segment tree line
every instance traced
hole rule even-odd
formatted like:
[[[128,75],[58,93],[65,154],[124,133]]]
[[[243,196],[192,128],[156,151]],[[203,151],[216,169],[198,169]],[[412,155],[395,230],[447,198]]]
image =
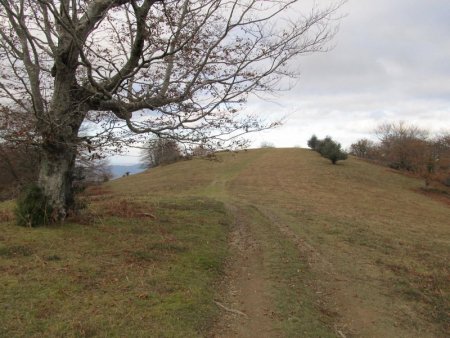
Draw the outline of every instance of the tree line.
[[[405,171],[418,176],[424,178],[427,186],[434,181],[450,187],[450,133],[446,132],[439,135],[431,136],[430,132],[425,129],[403,122],[394,122],[392,123],[384,123],[380,125],[375,129],[374,133],[378,141],[374,141],[364,138],[357,141],[350,146],[350,154],[395,169]]]

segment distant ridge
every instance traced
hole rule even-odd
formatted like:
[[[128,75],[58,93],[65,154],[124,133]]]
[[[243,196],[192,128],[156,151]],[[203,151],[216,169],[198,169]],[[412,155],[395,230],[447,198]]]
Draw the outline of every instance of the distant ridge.
[[[145,170],[145,168],[143,168],[141,164],[136,164],[132,165],[110,165],[109,167],[113,176],[113,178],[118,178],[124,176],[128,171],[130,174],[134,174],[139,173]]]

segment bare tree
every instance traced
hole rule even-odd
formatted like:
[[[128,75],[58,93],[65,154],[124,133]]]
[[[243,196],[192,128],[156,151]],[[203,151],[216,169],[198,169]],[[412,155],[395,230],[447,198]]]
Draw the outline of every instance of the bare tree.
[[[377,147],[374,142],[368,139],[364,138],[350,145],[350,154],[361,158],[369,159],[373,159],[374,155],[375,157],[377,152]]]
[[[427,170],[423,175],[426,181],[427,186],[431,180],[440,182],[446,186],[450,186],[450,132],[445,132],[442,134],[437,136],[430,141],[430,154],[431,152],[430,160],[427,164]]]
[[[164,164],[169,164],[177,161],[182,158],[182,154],[176,141],[168,139],[155,138],[148,141],[146,146],[143,150],[141,158],[143,166],[146,168],[150,168],[158,166]]]
[[[190,156],[200,158],[205,158],[212,157],[215,153],[215,149],[211,147],[206,144],[199,144],[188,153],[188,159],[189,157]]]
[[[422,163],[426,163],[430,157],[427,139],[429,134],[428,131],[419,128],[413,125],[409,125],[401,121],[396,123],[385,123],[378,126],[375,132],[380,141],[380,150],[383,161],[393,168],[398,169],[404,169],[410,171],[418,171]]]
[[[250,93],[258,94],[276,89],[280,78],[297,76],[288,68],[288,61],[299,55],[323,50],[336,30],[329,25],[340,4],[322,9],[314,8],[306,15],[300,14],[293,18],[295,0],[165,0],[0,0],[0,103],[9,113],[6,118],[14,119],[17,111],[25,111],[36,120],[35,135],[41,149],[41,160],[39,170],[39,184],[52,205],[55,220],[63,220],[73,200],[71,183],[78,145],[97,136],[112,141],[130,140],[131,134],[151,133],[160,137],[173,138],[181,142],[205,142],[212,139],[220,147],[240,134],[269,127],[253,116],[243,117],[238,112]],[[80,126],[88,121],[96,123],[96,134],[80,136]],[[24,102],[32,102],[31,108]]]

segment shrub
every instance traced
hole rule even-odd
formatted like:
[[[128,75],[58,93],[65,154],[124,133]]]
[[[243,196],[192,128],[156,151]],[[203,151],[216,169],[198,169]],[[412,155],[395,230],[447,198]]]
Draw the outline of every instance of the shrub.
[[[318,139],[316,142],[314,150],[318,152],[318,153],[322,155],[322,150],[324,146],[332,141],[331,137],[328,136],[324,139]]]
[[[37,185],[31,185],[22,192],[17,201],[17,205],[15,211],[17,224],[21,226],[35,227],[48,224],[52,213],[52,210],[47,198],[42,191]]]
[[[312,150],[316,150],[316,148],[319,142],[319,140],[316,135],[312,135],[312,136],[307,142],[308,147],[312,149]]]
[[[346,160],[348,156],[346,152],[341,149],[341,145],[333,140],[328,135],[325,139],[321,140],[317,139],[314,134],[308,142],[308,146],[314,146],[314,150],[321,154],[324,157],[331,160],[332,163],[335,164],[340,160]]]
[[[324,157],[328,159],[333,163],[331,164],[335,164],[340,160],[346,160],[347,158],[347,153],[342,150],[340,144],[330,139],[328,140],[324,140],[321,145],[320,150],[320,154]]]

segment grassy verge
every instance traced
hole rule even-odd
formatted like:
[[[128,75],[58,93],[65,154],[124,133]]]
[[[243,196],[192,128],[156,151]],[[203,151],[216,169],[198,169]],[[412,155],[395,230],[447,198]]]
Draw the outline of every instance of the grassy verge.
[[[0,336],[15,336],[38,337],[44,336],[173,337],[195,337],[206,331],[218,311],[213,302],[214,284],[222,273],[222,264],[227,252],[226,236],[228,229],[228,217],[222,204],[208,199],[190,198],[163,200],[140,200],[134,204],[126,203],[113,194],[103,195],[90,196],[93,201],[90,210],[73,222],[60,227],[31,229],[18,227],[10,221],[0,223],[0,284],[2,288],[0,295]],[[5,212],[10,209],[11,204],[0,208]]]

